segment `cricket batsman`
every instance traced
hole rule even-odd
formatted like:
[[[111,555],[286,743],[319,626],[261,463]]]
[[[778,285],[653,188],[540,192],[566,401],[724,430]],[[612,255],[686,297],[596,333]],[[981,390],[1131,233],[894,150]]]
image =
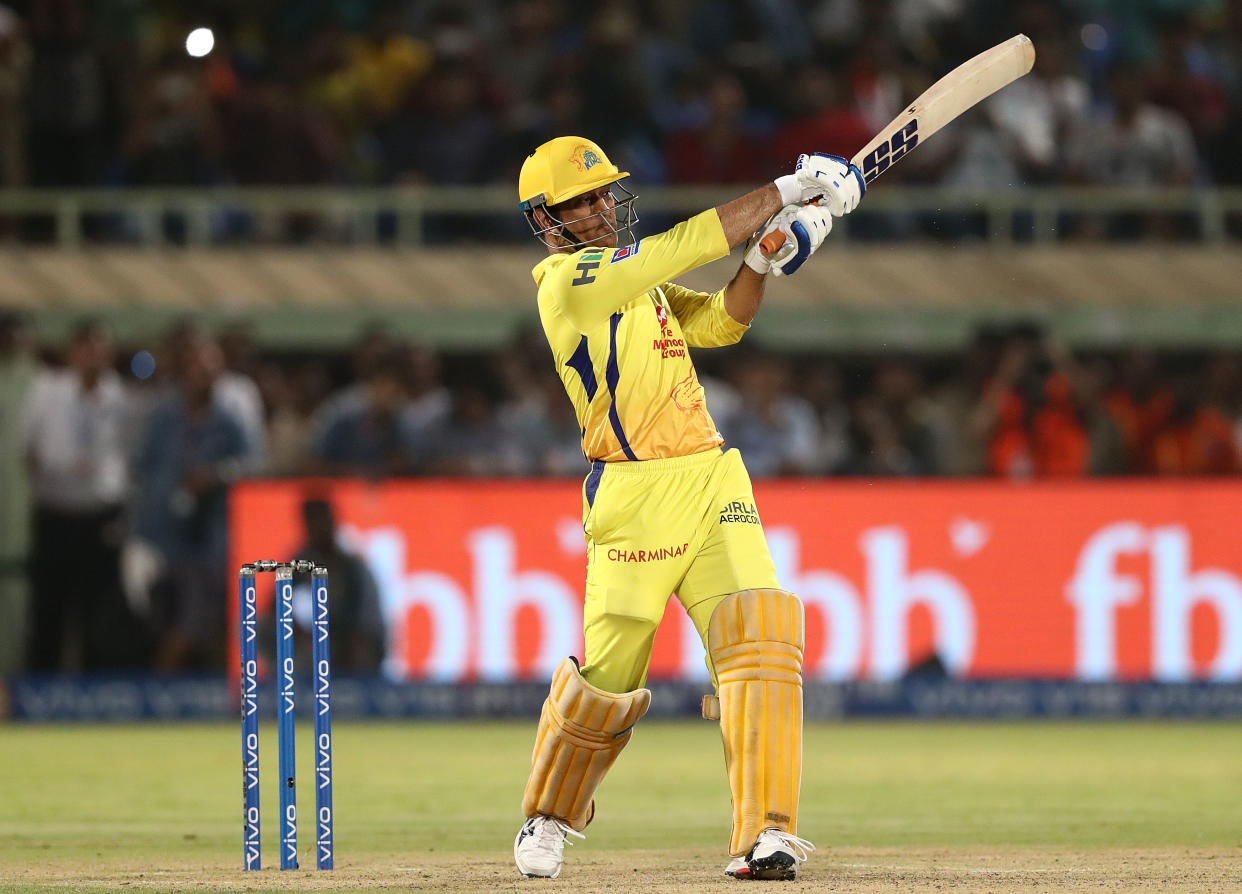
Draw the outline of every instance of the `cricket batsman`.
[[[534,269],[540,317],[565,389],[576,410],[590,471],[583,485],[583,514],[588,560],[584,608],[585,655],[581,664],[569,656],[557,668],[540,718],[522,808],[526,819],[513,845],[517,867],[526,877],[558,877],[567,836],[582,837],[595,812],[594,793],[650,704],[645,684],[654,637],[670,593],[675,593],[703,638],[716,691],[733,812],[727,875],[740,879],[789,880],[814,846],[796,835],[801,774],[803,609],[799,599],[779,586],[746,471],[737,449],[727,449],[710,415],[687,348],[732,345],[744,335],[762,302],[767,273],[793,274],[822,243],[836,217],[853,211],[865,191],[861,172],[841,157],[803,154],[791,174],[657,234],[633,241],[635,195],[618,182],[626,177],[591,140],[565,135],[543,144],[526,158],[519,176],[520,207],[548,254]],[[724,256],[749,239],[743,264],[723,290],[702,294],[672,282],[678,275]],[[779,232],[784,242],[770,257],[759,249],[763,237]]]

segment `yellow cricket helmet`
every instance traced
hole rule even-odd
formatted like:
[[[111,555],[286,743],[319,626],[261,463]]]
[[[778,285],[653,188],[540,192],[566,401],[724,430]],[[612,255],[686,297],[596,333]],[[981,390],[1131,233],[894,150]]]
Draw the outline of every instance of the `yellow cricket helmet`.
[[[629,172],[619,170],[598,145],[589,139],[575,136],[564,136],[548,141],[540,146],[525,159],[519,175],[519,207],[525,215],[534,235],[551,249],[565,244],[579,248],[585,246],[567,228],[567,224],[577,224],[594,216],[607,220],[602,211],[577,220],[557,220],[548,208],[583,194],[615,183],[629,176]],[[629,241],[633,240],[632,226],[639,221],[633,206],[634,193],[619,184],[617,188],[623,195],[612,200],[617,214],[615,223],[610,224],[613,232]],[[541,207],[545,209],[549,223],[542,226],[536,221],[534,211]],[[549,240],[550,233],[564,241],[554,242]]]
[[[518,188],[521,211],[530,211],[540,205],[555,205],[574,197],[627,177],[630,173],[620,171],[599,146],[589,139],[573,136],[562,136],[544,143],[528,156],[521,168]]]

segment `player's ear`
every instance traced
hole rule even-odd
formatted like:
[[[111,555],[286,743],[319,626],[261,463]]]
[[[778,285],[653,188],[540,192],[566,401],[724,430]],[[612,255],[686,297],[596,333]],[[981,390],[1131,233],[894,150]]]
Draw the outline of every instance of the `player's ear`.
[[[553,225],[554,223],[546,207],[541,205],[533,209],[532,214],[533,218],[540,229],[544,229]]]

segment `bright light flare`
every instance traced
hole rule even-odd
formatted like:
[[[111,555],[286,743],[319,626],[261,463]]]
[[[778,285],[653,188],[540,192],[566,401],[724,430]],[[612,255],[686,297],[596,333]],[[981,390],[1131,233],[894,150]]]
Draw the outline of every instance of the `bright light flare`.
[[[210,53],[214,47],[214,32],[209,28],[201,27],[193,30],[187,35],[185,42],[186,52],[192,57],[199,58],[204,57]]]

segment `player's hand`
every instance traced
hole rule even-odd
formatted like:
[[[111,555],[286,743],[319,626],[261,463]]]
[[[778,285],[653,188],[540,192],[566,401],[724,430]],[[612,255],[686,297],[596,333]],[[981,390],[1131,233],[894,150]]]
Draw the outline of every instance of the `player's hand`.
[[[775,180],[784,202],[809,202],[822,196],[833,216],[839,217],[849,213],[857,206],[866,190],[865,183],[861,171],[844,158],[823,153],[800,155],[794,173]]]
[[[817,250],[831,230],[832,216],[828,207],[820,204],[792,204],[781,209],[756,231],[747,245],[743,263],[762,275],[771,272],[781,275],[792,275]],[[765,237],[778,233],[783,242],[772,254],[765,254],[760,246]]]

